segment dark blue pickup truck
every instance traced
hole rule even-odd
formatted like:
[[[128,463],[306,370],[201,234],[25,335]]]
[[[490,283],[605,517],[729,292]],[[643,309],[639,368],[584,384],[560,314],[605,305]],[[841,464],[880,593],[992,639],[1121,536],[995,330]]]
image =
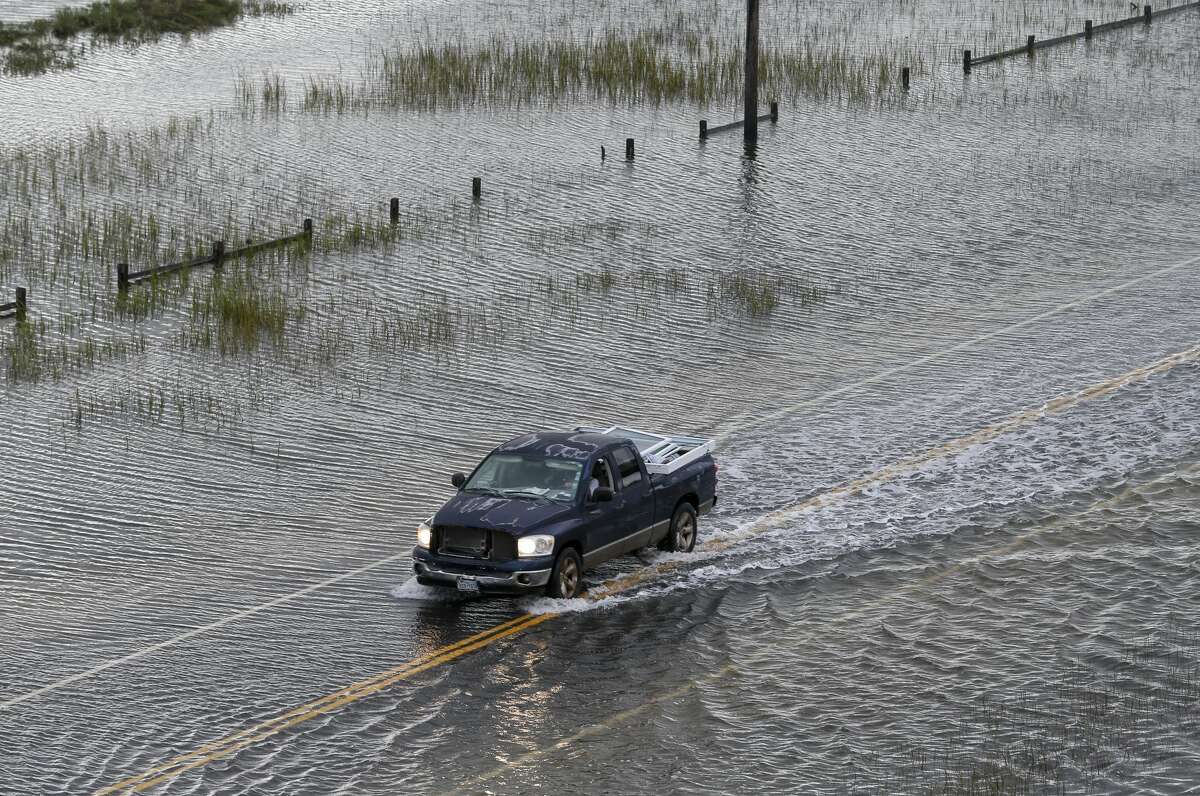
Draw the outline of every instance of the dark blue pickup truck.
[[[711,441],[696,438],[658,435],[617,427],[604,429],[581,427],[568,432],[543,432],[524,435],[495,448],[468,477],[458,472],[450,479],[459,492],[418,529],[412,567],[419,582],[472,592],[517,594],[543,591],[553,597],[576,598],[582,591],[584,570],[652,544],[669,551],[691,552],[697,540],[697,517],[708,512],[716,502],[717,466],[711,455]]]

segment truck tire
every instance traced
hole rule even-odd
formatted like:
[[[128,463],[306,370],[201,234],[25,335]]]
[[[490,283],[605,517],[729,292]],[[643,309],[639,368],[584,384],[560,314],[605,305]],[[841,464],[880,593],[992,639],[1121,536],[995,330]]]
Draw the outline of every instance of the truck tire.
[[[690,503],[684,502],[677,507],[671,521],[670,528],[666,536],[659,544],[659,549],[671,552],[691,552],[694,548],[697,536],[697,514],[695,509]]]
[[[562,550],[556,559],[546,591],[548,597],[568,599],[578,597],[582,591],[583,583],[583,570],[582,561],[577,551],[573,548],[567,547]]]

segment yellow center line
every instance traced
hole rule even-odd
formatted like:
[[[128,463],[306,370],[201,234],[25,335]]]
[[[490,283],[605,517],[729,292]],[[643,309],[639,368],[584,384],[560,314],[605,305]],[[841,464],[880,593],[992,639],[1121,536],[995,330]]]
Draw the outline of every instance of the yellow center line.
[[[138,775],[95,791],[95,796],[102,796],[123,791],[127,793],[139,792],[179,775],[192,768],[219,759],[288,728],[375,693],[397,682],[553,618],[556,614],[531,615],[525,614],[458,642],[443,647],[294,709],[275,718],[265,721],[160,764]]]
[[[158,765],[138,775],[95,791],[95,796],[141,792],[215,760],[221,759],[273,735],[373,694],[398,682],[560,616],[556,613],[522,615],[480,633],[417,658],[263,722]],[[1200,358],[1200,346],[1196,346],[1071,394],[1054,399],[1041,407],[1026,410],[1000,422],[895,463],[839,487],[772,512],[737,533],[714,539],[700,546],[703,551],[720,551],[805,512],[861,493],[868,488],[884,484],[911,473],[917,467],[993,439],[1005,433],[1155,375]],[[653,577],[684,565],[686,560],[670,560],[651,565],[638,572],[606,581],[589,593],[589,599],[599,600],[629,589]]]

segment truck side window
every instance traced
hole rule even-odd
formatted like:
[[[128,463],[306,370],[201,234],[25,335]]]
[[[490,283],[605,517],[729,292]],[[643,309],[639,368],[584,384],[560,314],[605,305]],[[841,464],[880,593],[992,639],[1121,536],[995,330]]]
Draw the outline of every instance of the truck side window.
[[[594,463],[590,477],[591,479],[588,490],[589,499],[594,490],[599,487],[603,487],[613,489],[614,485],[609,466],[606,460],[601,458]]]
[[[619,447],[612,453],[618,469],[618,474],[622,487],[628,487],[641,481],[642,475],[635,453],[626,447]]]

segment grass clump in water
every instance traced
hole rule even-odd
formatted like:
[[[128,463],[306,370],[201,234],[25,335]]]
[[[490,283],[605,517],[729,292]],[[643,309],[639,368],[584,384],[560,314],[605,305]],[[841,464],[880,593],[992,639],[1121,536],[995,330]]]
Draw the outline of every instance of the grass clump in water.
[[[711,315],[716,315],[719,307],[732,307],[737,313],[754,318],[765,318],[771,316],[781,305],[785,299],[794,306],[805,308],[824,302],[829,298],[830,288],[791,275],[753,270],[739,270],[717,274],[709,283],[707,289],[707,298]]]
[[[779,306],[781,289],[780,281],[761,274],[749,275],[741,273],[735,273],[730,275],[722,275],[710,289],[725,298],[731,300],[747,314],[753,317],[764,317],[769,315]]]
[[[231,278],[216,277],[210,284],[194,289],[190,317],[190,326],[184,333],[184,343],[190,348],[215,348],[223,355],[235,355],[257,349],[264,341],[279,349],[285,347],[285,334],[289,320],[301,321],[306,313],[302,302],[294,302],[279,286],[263,287],[247,275]]]
[[[284,15],[294,12],[293,5],[275,0],[99,0],[83,8],[59,8],[52,17],[14,25],[0,25],[0,48],[6,48],[4,63],[7,73],[23,75],[39,74],[49,70],[73,68],[77,63],[66,41],[87,34],[101,41],[136,43],[154,41],[166,34],[191,35],[230,25],[243,16]]]
[[[12,340],[8,347],[8,365],[7,374],[9,382],[38,382],[42,372],[38,340],[32,324],[25,321],[18,321],[12,332]]]
[[[704,105],[738,98],[743,89],[741,43],[713,40],[705,50],[681,51],[677,31],[656,28],[631,34],[617,29],[583,39],[527,41],[499,35],[486,42],[433,43],[373,53],[362,81],[350,82],[334,77],[308,77],[300,106],[304,111],[322,113],[398,108],[424,110],[446,107],[515,106],[576,98],[599,99],[613,103],[642,102],[654,104],[681,101]],[[865,102],[890,89],[891,75],[899,72],[899,52],[887,51],[860,56],[843,49],[827,49],[815,46],[781,46],[767,43],[761,50],[759,72],[762,92],[783,98],[797,96]],[[243,104],[256,93],[241,91]],[[919,73],[924,66],[918,61],[913,67]]]
[[[233,23],[242,14],[242,4],[237,0],[192,0],[185,2],[166,0],[101,0],[83,8],[61,8],[56,11],[52,21],[51,34],[58,39],[65,39],[88,33],[106,40],[131,42],[150,41],[168,33],[185,34],[202,32]]]
[[[148,346],[147,338],[141,334],[120,333],[99,338],[89,335],[72,338],[62,335],[55,336],[43,318],[36,321],[20,321],[13,327],[11,340],[0,342],[0,359],[7,359],[6,378],[10,384],[48,382],[58,382],[69,376],[105,363],[127,358],[145,352]]]

